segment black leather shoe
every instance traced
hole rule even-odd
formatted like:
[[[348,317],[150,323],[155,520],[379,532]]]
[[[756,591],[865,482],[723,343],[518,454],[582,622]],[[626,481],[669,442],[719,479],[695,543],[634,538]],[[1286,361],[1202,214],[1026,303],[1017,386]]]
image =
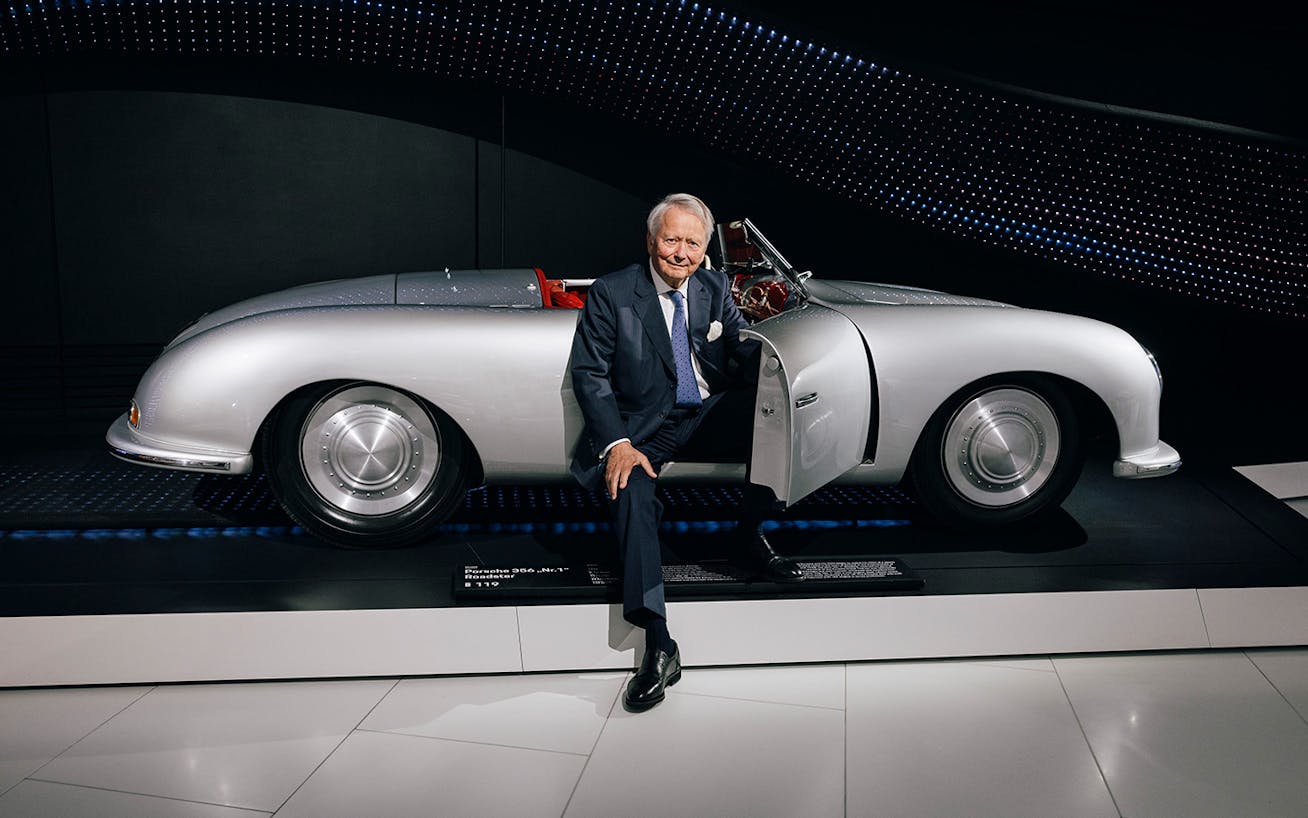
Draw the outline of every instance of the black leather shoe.
[[[678,646],[674,646],[672,654],[662,650],[646,649],[640,667],[627,686],[623,700],[624,708],[630,712],[643,712],[665,700],[665,688],[675,684],[681,679],[681,665]]]
[[[740,547],[743,552],[744,566],[756,573],[760,578],[776,582],[798,582],[804,580],[804,573],[797,563],[776,553],[762,531],[754,531],[744,536]]]

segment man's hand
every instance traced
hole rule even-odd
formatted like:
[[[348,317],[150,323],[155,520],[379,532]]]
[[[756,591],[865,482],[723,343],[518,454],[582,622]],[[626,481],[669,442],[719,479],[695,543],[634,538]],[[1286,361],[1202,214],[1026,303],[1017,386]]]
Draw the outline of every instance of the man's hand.
[[[611,499],[616,498],[618,491],[626,488],[629,475],[636,466],[642,467],[651,479],[658,477],[647,457],[633,446],[630,442],[624,441],[614,445],[608,453],[605,465],[605,482],[607,496]]]

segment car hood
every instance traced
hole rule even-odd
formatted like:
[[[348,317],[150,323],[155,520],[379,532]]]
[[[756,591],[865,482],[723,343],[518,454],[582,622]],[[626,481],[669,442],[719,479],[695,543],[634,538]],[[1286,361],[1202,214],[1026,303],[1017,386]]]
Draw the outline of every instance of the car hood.
[[[425,305],[539,307],[541,303],[539,280],[536,270],[528,268],[482,270],[448,270],[391,274],[318,282],[253,297],[209,312],[179,333],[167,346],[172,347],[207,330],[254,315],[292,309],[386,305]]]
[[[811,294],[820,301],[833,304],[855,304],[859,303],[897,305],[964,306],[1007,307],[1013,306],[998,301],[950,294],[932,290],[895,285],[837,280],[820,280],[810,278],[804,283]]]

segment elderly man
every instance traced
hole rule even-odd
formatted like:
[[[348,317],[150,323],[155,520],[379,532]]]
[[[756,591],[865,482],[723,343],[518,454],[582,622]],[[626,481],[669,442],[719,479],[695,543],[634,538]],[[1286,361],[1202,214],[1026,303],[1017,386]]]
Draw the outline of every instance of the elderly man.
[[[725,274],[701,266],[715,221],[703,201],[688,194],[671,194],[654,207],[647,218],[647,261],[599,278],[591,288],[576,331],[572,351],[572,382],[586,424],[572,470],[584,487],[606,491],[623,567],[624,619],[645,630],[646,646],[640,668],[627,687],[623,704],[631,711],[646,710],[664,700],[665,688],[680,680],[680,650],[668,632],[658,532],[663,507],[655,493],[660,467],[672,460],[748,463],[758,362],[758,343],[739,338],[746,323],[734,303]],[[750,483],[739,516],[737,553],[757,574],[774,581],[797,581],[804,577],[797,565],[775,553],[757,526],[775,499],[770,490]]]

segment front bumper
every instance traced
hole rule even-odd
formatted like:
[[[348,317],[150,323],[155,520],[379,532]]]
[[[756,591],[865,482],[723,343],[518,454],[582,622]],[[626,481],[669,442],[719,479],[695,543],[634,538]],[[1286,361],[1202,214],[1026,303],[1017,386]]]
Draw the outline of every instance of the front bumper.
[[[188,471],[223,474],[243,474],[251,471],[254,459],[250,453],[234,453],[194,447],[188,447],[147,438],[131,428],[126,413],[113,422],[106,435],[106,440],[113,455],[125,461],[154,467]]]
[[[1179,454],[1174,448],[1160,440],[1155,448],[1149,451],[1116,460],[1113,466],[1113,477],[1131,479],[1151,478],[1171,474],[1180,468],[1182,460]]]

